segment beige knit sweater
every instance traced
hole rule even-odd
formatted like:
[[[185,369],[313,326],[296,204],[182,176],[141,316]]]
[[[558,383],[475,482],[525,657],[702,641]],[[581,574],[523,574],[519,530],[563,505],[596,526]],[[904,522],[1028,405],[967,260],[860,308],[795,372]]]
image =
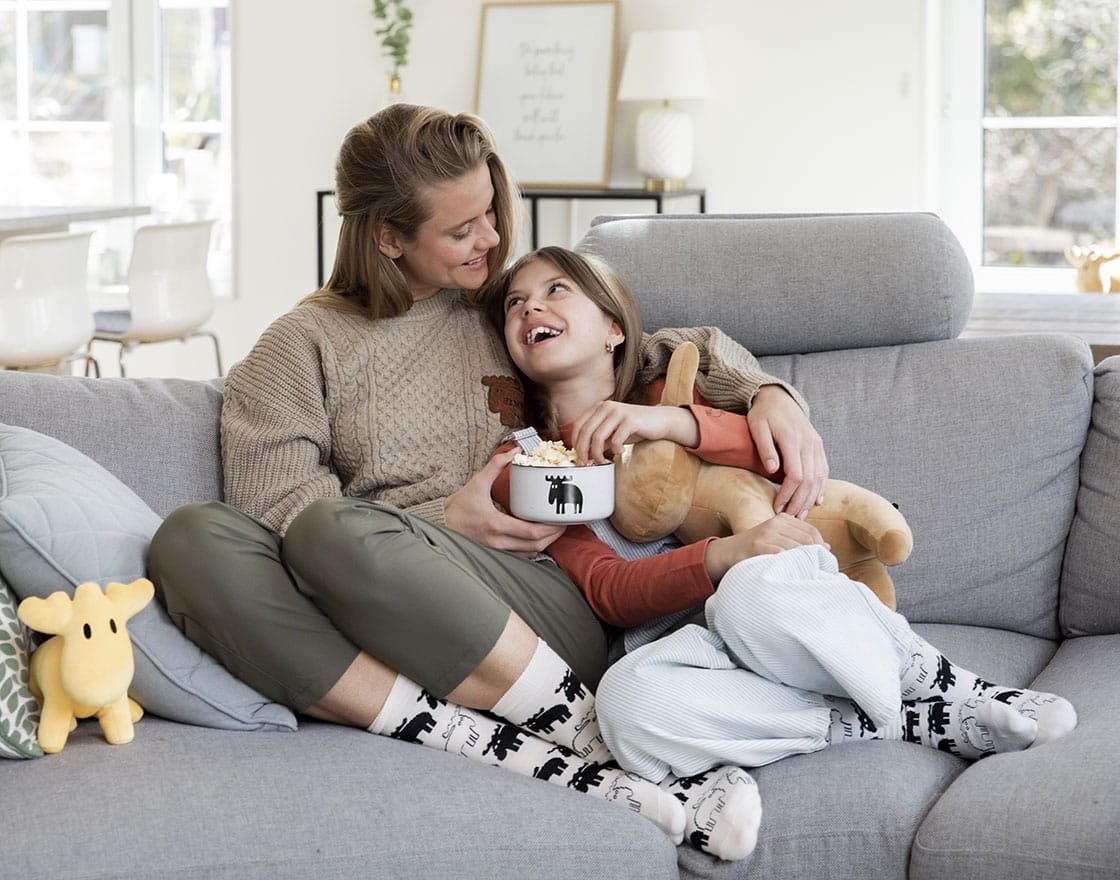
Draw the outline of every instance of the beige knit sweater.
[[[401,317],[372,321],[355,314],[309,305],[296,307],[269,326],[247,357],[232,368],[225,383],[221,436],[226,501],[282,533],[302,508],[321,497],[348,496],[382,501],[436,522],[443,522],[444,500],[480,470],[505,436],[519,424],[523,395],[501,340],[459,291],[444,291],[415,305]],[[743,410],[762,384],[777,381],[763,374],[754,358],[714,327],[661,331],[643,340],[646,379],[661,374],[674,347],[688,338],[701,348],[701,369],[709,373],[700,390],[714,406]]]

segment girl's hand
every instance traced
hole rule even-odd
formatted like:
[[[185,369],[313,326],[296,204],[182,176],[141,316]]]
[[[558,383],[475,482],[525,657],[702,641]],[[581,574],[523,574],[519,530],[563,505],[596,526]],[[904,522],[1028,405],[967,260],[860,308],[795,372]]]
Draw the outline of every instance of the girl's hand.
[[[823,503],[825,486],[829,472],[823,442],[805,414],[789,394],[778,385],[767,385],[759,390],[747,415],[749,427],[760,457],[768,473],[773,474],[784,468],[784,478],[774,501],[775,513],[787,512],[804,520],[812,506]]]
[[[818,544],[829,547],[815,526],[787,514],[778,514],[745,532],[713,540],[708,543],[705,553],[705,565],[712,582],[716,585],[733,565],[745,559],[760,555],[773,554],[800,546]]]
[[[495,456],[459,490],[446,498],[444,510],[445,521],[448,526],[483,545],[529,557],[545,551],[563,532],[566,526],[560,524],[531,523],[506,514],[496,507],[491,497],[491,488],[495,480],[519,450],[513,449],[502,455]]]
[[[608,461],[607,452],[619,456],[626,444],[646,439],[668,439],[690,448],[699,444],[699,429],[690,411],[680,407],[627,404],[613,401],[603,401],[584,413],[572,423],[571,446],[576,452],[580,464],[592,463],[601,464]]]

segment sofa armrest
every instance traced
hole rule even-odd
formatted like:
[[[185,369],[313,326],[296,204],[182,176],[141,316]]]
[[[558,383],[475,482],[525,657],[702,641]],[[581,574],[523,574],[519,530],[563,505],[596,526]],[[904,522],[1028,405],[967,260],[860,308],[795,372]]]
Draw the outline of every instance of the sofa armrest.
[[[1059,620],[1064,634],[1068,636],[1120,633],[1120,356],[1113,356],[1098,364],[1094,373],[1094,398],[1090,427],[1081,460],[1077,508],[1066,546],[1062,575]]]

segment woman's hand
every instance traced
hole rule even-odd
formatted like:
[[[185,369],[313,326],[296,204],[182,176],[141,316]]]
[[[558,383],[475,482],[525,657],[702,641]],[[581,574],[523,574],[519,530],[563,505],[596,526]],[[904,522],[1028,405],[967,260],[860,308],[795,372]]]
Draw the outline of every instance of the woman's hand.
[[[748,412],[748,424],[760,457],[769,474],[784,470],[784,478],[774,501],[775,513],[786,512],[803,519],[814,505],[822,504],[829,470],[822,440],[803,411],[786,391],[777,385],[766,385],[759,390]]]
[[[491,497],[491,488],[495,480],[519,450],[513,449],[504,454],[495,456],[459,490],[446,498],[444,510],[445,521],[448,526],[483,545],[530,557],[543,551],[564,532],[565,526],[560,524],[531,523],[506,514],[496,507]]]
[[[580,464],[592,463],[601,464],[608,460],[607,453],[618,456],[626,444],[642,440],[668,439],[687,447],[695,447],[699,442],[699,429],[691,412],[687,409],[678,407],[626,404],[613,401],[603,401],[584,413],[572,423],[571,446],[576,452]]]
[[[705,553],[705,565],[712,582],[717,585],[731,567],[742,560],[756,556],[777,553],[800,546],[819,544],[829,547],[815,526],[784,513],[773,517],[745,532],[709,541]]]

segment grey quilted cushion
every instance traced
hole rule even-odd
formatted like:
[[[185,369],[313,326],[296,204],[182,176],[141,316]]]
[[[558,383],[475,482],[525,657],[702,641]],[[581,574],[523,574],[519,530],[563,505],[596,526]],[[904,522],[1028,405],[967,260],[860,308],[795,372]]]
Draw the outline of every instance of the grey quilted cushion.
[[[0,424],[0,573],[19,598],[47,596],[58,590],[72,591],[81,582],[128,582],[145,575],[149,540],[162,520],[134,492],[88,457],[58,440],[21,427]],[[271,702],[235,677],[190,641],[176,627],[155,600],[128,623],[136,654],[136,670],[129,694],[151,712],[176,721],[227,729],[296,729],[296,720],[288,708]]]

